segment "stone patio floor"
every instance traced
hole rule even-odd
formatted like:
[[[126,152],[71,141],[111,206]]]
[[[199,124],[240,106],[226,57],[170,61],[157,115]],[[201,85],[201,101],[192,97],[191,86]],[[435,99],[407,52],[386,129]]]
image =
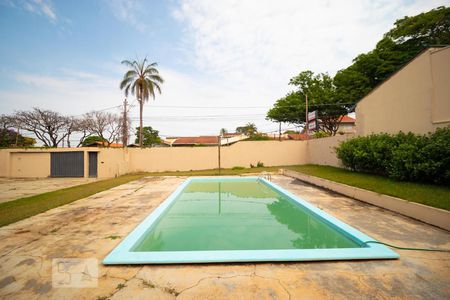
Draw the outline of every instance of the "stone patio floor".
[[[135,226],[164,200],[185,178],[181,177],[155,177],[138,180],[49,211],[10,225],[0,228],[0,298],[11,299],[33,299],[44,298],[69,299],[297,299],[450,299],[450,253],[407,251],[396,250],[401,256],[400,260],[279,263],[245,263],[239,264],[102,266],[100,262]],[[272,181],[372,237],[391,244],[409,247],[429,247],[450,248],[450,232],[396,214],[343,196],[325,191],[284,176],[278,175],[272,177]],[[98,288],[52,288],[52,262],[53,258],[93,258],[99,261]]]
[[[20,179],[0,178],[0,203],[9,201],[24,197],[26,197],[51,191],[65,188],[77,185],[84,184],[95,181],[95,178],[56,178],[24,179]]]

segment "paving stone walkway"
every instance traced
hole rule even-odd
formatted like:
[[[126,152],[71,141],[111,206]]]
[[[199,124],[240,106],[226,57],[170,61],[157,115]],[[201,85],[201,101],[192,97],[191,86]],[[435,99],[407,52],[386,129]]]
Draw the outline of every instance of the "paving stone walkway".
[[[256,263],[192,265],[103,266],[99,263],[121,240],[171,193],[186,178],[178,177],[146,178],[117,187],[4,227],[0,228],[0,298],[11,299],[235,299],[450,299],[450,253],[398,251],[401,256],[400,260],[279,263]],[[450,232],[437,228],[361,202],[316,188],[287,177],[276,175],[271,180],[361,231],[379,240],[401,246],[450,248]],[[52,260],[56,258],[93,258],[99,261],[98,284],[97,288],[55,288],[52,284]]]

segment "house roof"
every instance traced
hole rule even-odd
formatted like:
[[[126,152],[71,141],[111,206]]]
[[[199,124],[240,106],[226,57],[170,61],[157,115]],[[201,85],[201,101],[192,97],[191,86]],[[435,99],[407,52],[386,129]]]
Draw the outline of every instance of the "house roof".
[[[88,145],[85,146],[87,147],[108,147],[108,142],[107,144],[107,142],[96,141]],[[117,143],[111,143],[109,146],[111,148],[122,148],[123,146],[123,144]]]
[[[288,139],[295,140],[306,140],[308,139],[308,135],[304,134],[288,134]]]
[[[344,115],[341,121],[341,123],[355,123],[356,121],[357,120],[353,118],[346,115],[345,117]]]
[[[216,136],[201,136],[197,137],[180,137],[175,140],[172,144],[173,145],[196,145],[200,144],[205,145],[217,145],[218,143],[218,137]]]
[[[224,132],[223,137],[231,137],[244,135],[241,133],[225,133]]]

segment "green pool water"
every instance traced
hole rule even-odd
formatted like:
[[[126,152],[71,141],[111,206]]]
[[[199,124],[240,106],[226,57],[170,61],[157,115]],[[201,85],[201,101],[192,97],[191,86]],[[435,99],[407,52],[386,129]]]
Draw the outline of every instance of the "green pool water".
[[[221,181],[199,182],[193,181],[178,196],[176,200],[159,218],[136,243],[130,251],[135,252],[162,251],[242,250],[308,249],[327,248],[356,248],[363,247],[332,225],[297,203],[293,200],[260,181]]]

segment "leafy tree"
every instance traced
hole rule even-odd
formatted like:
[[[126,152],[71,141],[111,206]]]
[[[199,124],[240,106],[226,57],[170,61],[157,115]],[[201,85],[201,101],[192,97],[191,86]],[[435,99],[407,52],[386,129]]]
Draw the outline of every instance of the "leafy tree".
[[[320,138],[329,137],[330,135],[330,134],[324,131],[318,131],[314,133],[313,136],[315,138]]]
[[[108,145],[116,141],[120,140],[122,132],[122,124],[123,126],[122,116],[115,114],[102,111],[92,111],[84,115],[85,125],[90,133],[95,135],[101,137],[103,141],[107,141]]]
[[[107,140],[99,136],[88,136],[90,137],[86,137],[82,142],[82,146],[85,147],[92,144],[96,142],[106,142],[107,144]]]
[[[363,97],[371,90],[399,69],[406,63],[415,57],[421,51],[431,46],[438,45],[446,45],[450,44],[450,8],[442,6],[425,13],[420,14],[412,17],[405,17],[396,21],[394,28],[387,32],[377,44],[374,50],[358,56],[353,60],[353,64],[347,68],[338,72],[334,78],[334,83],[338,97],[346,102],[350,102],[355,103]]]
[[[322,73],[316,75],[310,71],[304,71],[290,80],[290,84],[297,87],[297,91],[291,92],[285,97],[278,100],[273,107],[268,112],[266,118],[273,121],[295,124],[296,125],[304,125],[306,120],[305,112],[306,108],[306,104],[305,99],[307,94],[309,100],[308,107],[309,111],[317,110],[320,121],[320,128],[332,135],[336,134],[343,115],[347,114],[347,109],[346,105],[341,99],[336,97],[336,93],[332,78],[327,74]]]
[[[305,98],[303,94],[299,92],[290,92],[284,97],[277,100],[272,108],[267,112],[266,119],[276,122],[288,123],[293,124],[298,126],[305,124]]]
[[[60,114],[60,113],[49,110],[45,110],[37,108],[34,108],[30,111],[20,111],[15,114],[14,117],[17,126],[27,131],[31,132],[47,147],[58,147],[62,140],[66,138],[68,134],[67,128],[68,122],[68,118]]]
[[[225,128],[221,128],[220,131],[220,133],[222,136],[226,134],[227,133],[228,133],[227,129]]]
[[[150,147],[156,144],[160,144],[161,140],[159,136],[159,131],[154,129],[150,126],[147,126],[142,128],[143,143],[141,144],[139,139],[139,135],[137,135],[135,142],[135,143],[139,143],[141,145],[145,146]],[[137,126],[136,131],[140,130]]]
[[[271,140],[273,139],[269,137],[269,136],[261,134],[262,133],[257,133],[251,136],[245,141],[262,141]]]
[[[126,72],[120,84],[120,89],[124,90],[126,98],[130,93],[136,97],[140,108],[140,120],[139,135],[140,147],[143,147],[143,105],[151,97],[155,100],[155,90],[161,93],[160,85],[164,82],[163,78],[159,75],[159,71],[156,69],[157,63],[148,63],[146,58],[141,62],[125,60],[121,63],[132,69]]]
[[[236,130],[237,133],[241,133],[251,137],[252,136],[253,136],[258,133],[256,125],[253,123],[247,123],[245,126],[237,127]]]
[[[4,148],[17,146],[18,147],[29,147],[33,146],[36,142],[36,140],[32,138],[22,136],[17,132],[11,129],[6,129],[0,128],[0,147]]]

